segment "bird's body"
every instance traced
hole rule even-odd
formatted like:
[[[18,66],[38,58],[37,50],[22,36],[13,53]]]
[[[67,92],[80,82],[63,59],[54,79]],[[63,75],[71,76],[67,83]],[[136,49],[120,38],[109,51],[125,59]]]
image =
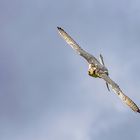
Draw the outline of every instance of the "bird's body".
[[[106,82],[106,84],[109,91],[108,83],[109,84],[113,91],[119,96],[121,100],[131,108],[134,112],[139,112],[140,114],[140,110],[136,104],[128,97],[124,94],[116,83],[112,80],[110,78],[108,74],[108,70],[105,66],[103,60],[103,58],[100,54],[100,60],[101,58],[100,62],[92,55],[87,52],[80,47],[64,30],[62,28],[58,27],[57,26],[59,33],[64,40],[80,55],[86,59],[89,65],[88,72],[89,75],[96,78],[101,78],[105,80]]]

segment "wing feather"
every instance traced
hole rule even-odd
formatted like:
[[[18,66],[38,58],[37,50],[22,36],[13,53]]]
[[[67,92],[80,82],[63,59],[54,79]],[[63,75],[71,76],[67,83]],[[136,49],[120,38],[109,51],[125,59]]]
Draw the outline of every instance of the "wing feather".
[[[58,27],[57,26],[59,33],[64,40],[80,55],[85,58],[88,62],[90,64],[99,65],[97,66],[103,68],[103,64],[102,66],[100,63],[95,57],[84,50],[73,40],[71,36],[66,33],[62,28]],[[139,108],[129,97],[125,95],[116,83],[112,80],[110,78],[107,74],[103,73],[102,75],[101,73],[99,77],[105,80],[107,84],[108,83],[112,89],[119,97],[123,102],[131,108],[134,112],[139,112],[140,114],[140,110]]]
[[[124,94],[120,88],[114,81],[110,79],[110,77],[105,74],[102,74],[100,77],[106,81],[110,86],[114,92],[118,95],[121,100],[127,105],[135,112],[136,112],[140,113],[140,109],[139,108],[129,97]]]
[[[71,39],[73,38],[65,32],[62,28],[58,27],[57,28],[59,32],[59,33],[64,40],[74,49],[77,53],[83,57],[84,57],[90,64],[92,59],[92,62],[98,63],[100,63],[96,61],[98,61],[95,57],[84,50],[73,40],[75,39]]]

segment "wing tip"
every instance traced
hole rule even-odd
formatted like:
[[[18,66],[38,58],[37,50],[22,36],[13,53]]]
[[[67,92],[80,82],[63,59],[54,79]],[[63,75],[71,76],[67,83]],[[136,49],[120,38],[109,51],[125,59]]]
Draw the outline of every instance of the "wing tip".
[[[58,31],[59,30],[64,30],[62,28],[57,26]]]
[[[140,113],[140,109],[138,109],[137,112]]]
[[[57,29],[60,29],[62,27],[57,26]]]

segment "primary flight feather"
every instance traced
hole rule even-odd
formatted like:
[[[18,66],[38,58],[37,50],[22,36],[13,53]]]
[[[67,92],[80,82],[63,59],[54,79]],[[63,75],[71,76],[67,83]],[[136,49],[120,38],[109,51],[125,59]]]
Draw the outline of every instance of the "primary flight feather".
[[[108,89],[109,91],[109,86],[107,85],[111,85],[110,86],[115,93],[119,96],[122,101],[126,104],[135,112],[136,112],[140,113],[140,109],[139,108],[129,97],[125,95],[117,84],[112,80],[110,78],[108,74],[108,69],[105,67],[102,55],[100,55],[100,62],[92,55],[87,52],[80,47],[71,37],[71,36],[66,33],[62,28],[58,27],[57,26],[58,31],[61,36],[75,51],[80,55],[86,59],[89,65],[88,74],[91,76],[96,78],[96,77],[104,79],[106,83]]]

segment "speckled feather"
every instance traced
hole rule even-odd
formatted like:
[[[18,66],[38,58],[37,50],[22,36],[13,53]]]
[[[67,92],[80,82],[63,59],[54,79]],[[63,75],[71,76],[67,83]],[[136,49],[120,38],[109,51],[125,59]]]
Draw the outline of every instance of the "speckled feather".
[[[127,105],[135,112],[136,112],[140,113],[140,109],[139,108],[129,97],[125,95],[117,84],[112,80],[111,79],[108,75],[108,71],[106,67],[98,61],[95,57],[84,50],[71,38],[71,36],[66,33],[62,28],[58,27],[57,26],[59,33],[64,40],[80,55],[86,59],[89,64],[89,68],[88,73],[89,75],[96,78],[97,77],[104,79],[106,82],[107,83],[109,84],[112,89],[121,100]],[[102,56],[101,57],[103,60]]]

